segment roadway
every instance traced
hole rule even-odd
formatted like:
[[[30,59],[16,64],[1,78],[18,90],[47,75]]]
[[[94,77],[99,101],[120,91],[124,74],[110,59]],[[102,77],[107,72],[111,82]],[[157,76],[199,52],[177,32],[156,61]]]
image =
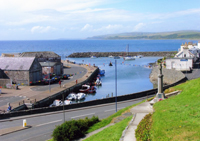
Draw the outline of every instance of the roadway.
[[[0,130],[2,129],[14,127],[23,125],[23,119],[27,119],[27,125],[31,125],[33,127],[31,128],[30,128],[12,133],[6,135],[0,136],[0,140],[5,141],[44,141],[48,139],[52,138],[51,135],[56,125],[58,125],[62,124],[64,120],[64,116],[63,111],[57,111],[59,112],[46,113],[35,115],[31,115],[18,117],[14,117],[9,119],[4,120],[0,120]],[[81,108],[68,110],[65,110],[65,120],[78,119],[82,119],[86,117],[92,117],[93,115],[97,116],[101,119],[105,118],[115,113],[115,103],[109,103],[111,104],[106,104],[100,105]],[[134,104],[139,102],[147,98],[145,97],[141,98],[127,101],[119,102],[117,103],[118,110]]]

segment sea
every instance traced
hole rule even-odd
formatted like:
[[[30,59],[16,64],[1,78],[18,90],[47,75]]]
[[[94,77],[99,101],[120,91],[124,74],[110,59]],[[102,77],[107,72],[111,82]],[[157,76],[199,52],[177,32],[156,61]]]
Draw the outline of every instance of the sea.
[[[94,59],[90,58],[67,58],[67,56],[73,53],[78,52],[126,52],[126,46],[129,45],[129,52],[136,52],[173,51],[178,51],[178,49],[182,43],[189,42],[198,43],[198,40],[33,40],[31,41],[0,41],[0,53],[20,53],[25,52],[48,51],[52,51],[60,55],[63,60],[67,59],[74,62],[79,63],[89,64],[93,65],[94,64],[100,68],[105,70],[105,76],[102,77],[102,86],[98,87],[96,94],[88,94],[84,101],[104,98],[117,95],[124,95],[146,90],[153,88],[153,84],[150,82],[149,77],[151,70],[148,66],[149,63],[153,63],[157,61],[157,59],[162,58],[162,56],[158,57],[145,57],[130,61],[125,61],[121,58],[116,60],[116,65],[115,63],[115,59],[106,57],[102,57]],[[113,66],[107,65],[112,62]],[[79,73],[78,71],[74,73]]]

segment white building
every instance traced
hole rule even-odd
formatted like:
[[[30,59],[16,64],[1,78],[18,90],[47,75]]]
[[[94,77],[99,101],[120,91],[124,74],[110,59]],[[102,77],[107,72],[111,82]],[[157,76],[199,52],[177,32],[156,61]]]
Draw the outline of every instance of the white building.
[[[196,62],[199,57],[200,49],[200,41],[197,46],[197,44],[193,44],[190,42],[188,43],[182,44],[180,48],[178,53],[176,54],[174,58],[167,58],[166,61],[166,68],[169,69],[174,69],[182,71],[190,71],[193,67],[193,63]]]

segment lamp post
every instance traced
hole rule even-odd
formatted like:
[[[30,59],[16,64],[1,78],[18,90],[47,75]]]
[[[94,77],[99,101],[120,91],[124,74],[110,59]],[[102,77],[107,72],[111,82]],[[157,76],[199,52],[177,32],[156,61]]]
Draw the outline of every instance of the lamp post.
[[[50,73],[51,71],[50,62],[48,62],[50,70],[49,71],[49,92],[51,92],[50,79]]]
[[[115,58],[115,99],[116,111],[117,113],[117,60]]]

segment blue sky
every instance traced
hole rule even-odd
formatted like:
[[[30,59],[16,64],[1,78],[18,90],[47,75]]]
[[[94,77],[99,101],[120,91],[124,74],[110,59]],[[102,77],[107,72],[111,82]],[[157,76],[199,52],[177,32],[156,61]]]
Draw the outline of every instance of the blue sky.
[[[127,32],[161,32],[183,30],[200,30],[200,0],[192,0],[188,1],[182,0],[116,0],[48,0],[0,0],[0,40],[43,40],[64,38],[67,39],[83,39],[91,36]]]

